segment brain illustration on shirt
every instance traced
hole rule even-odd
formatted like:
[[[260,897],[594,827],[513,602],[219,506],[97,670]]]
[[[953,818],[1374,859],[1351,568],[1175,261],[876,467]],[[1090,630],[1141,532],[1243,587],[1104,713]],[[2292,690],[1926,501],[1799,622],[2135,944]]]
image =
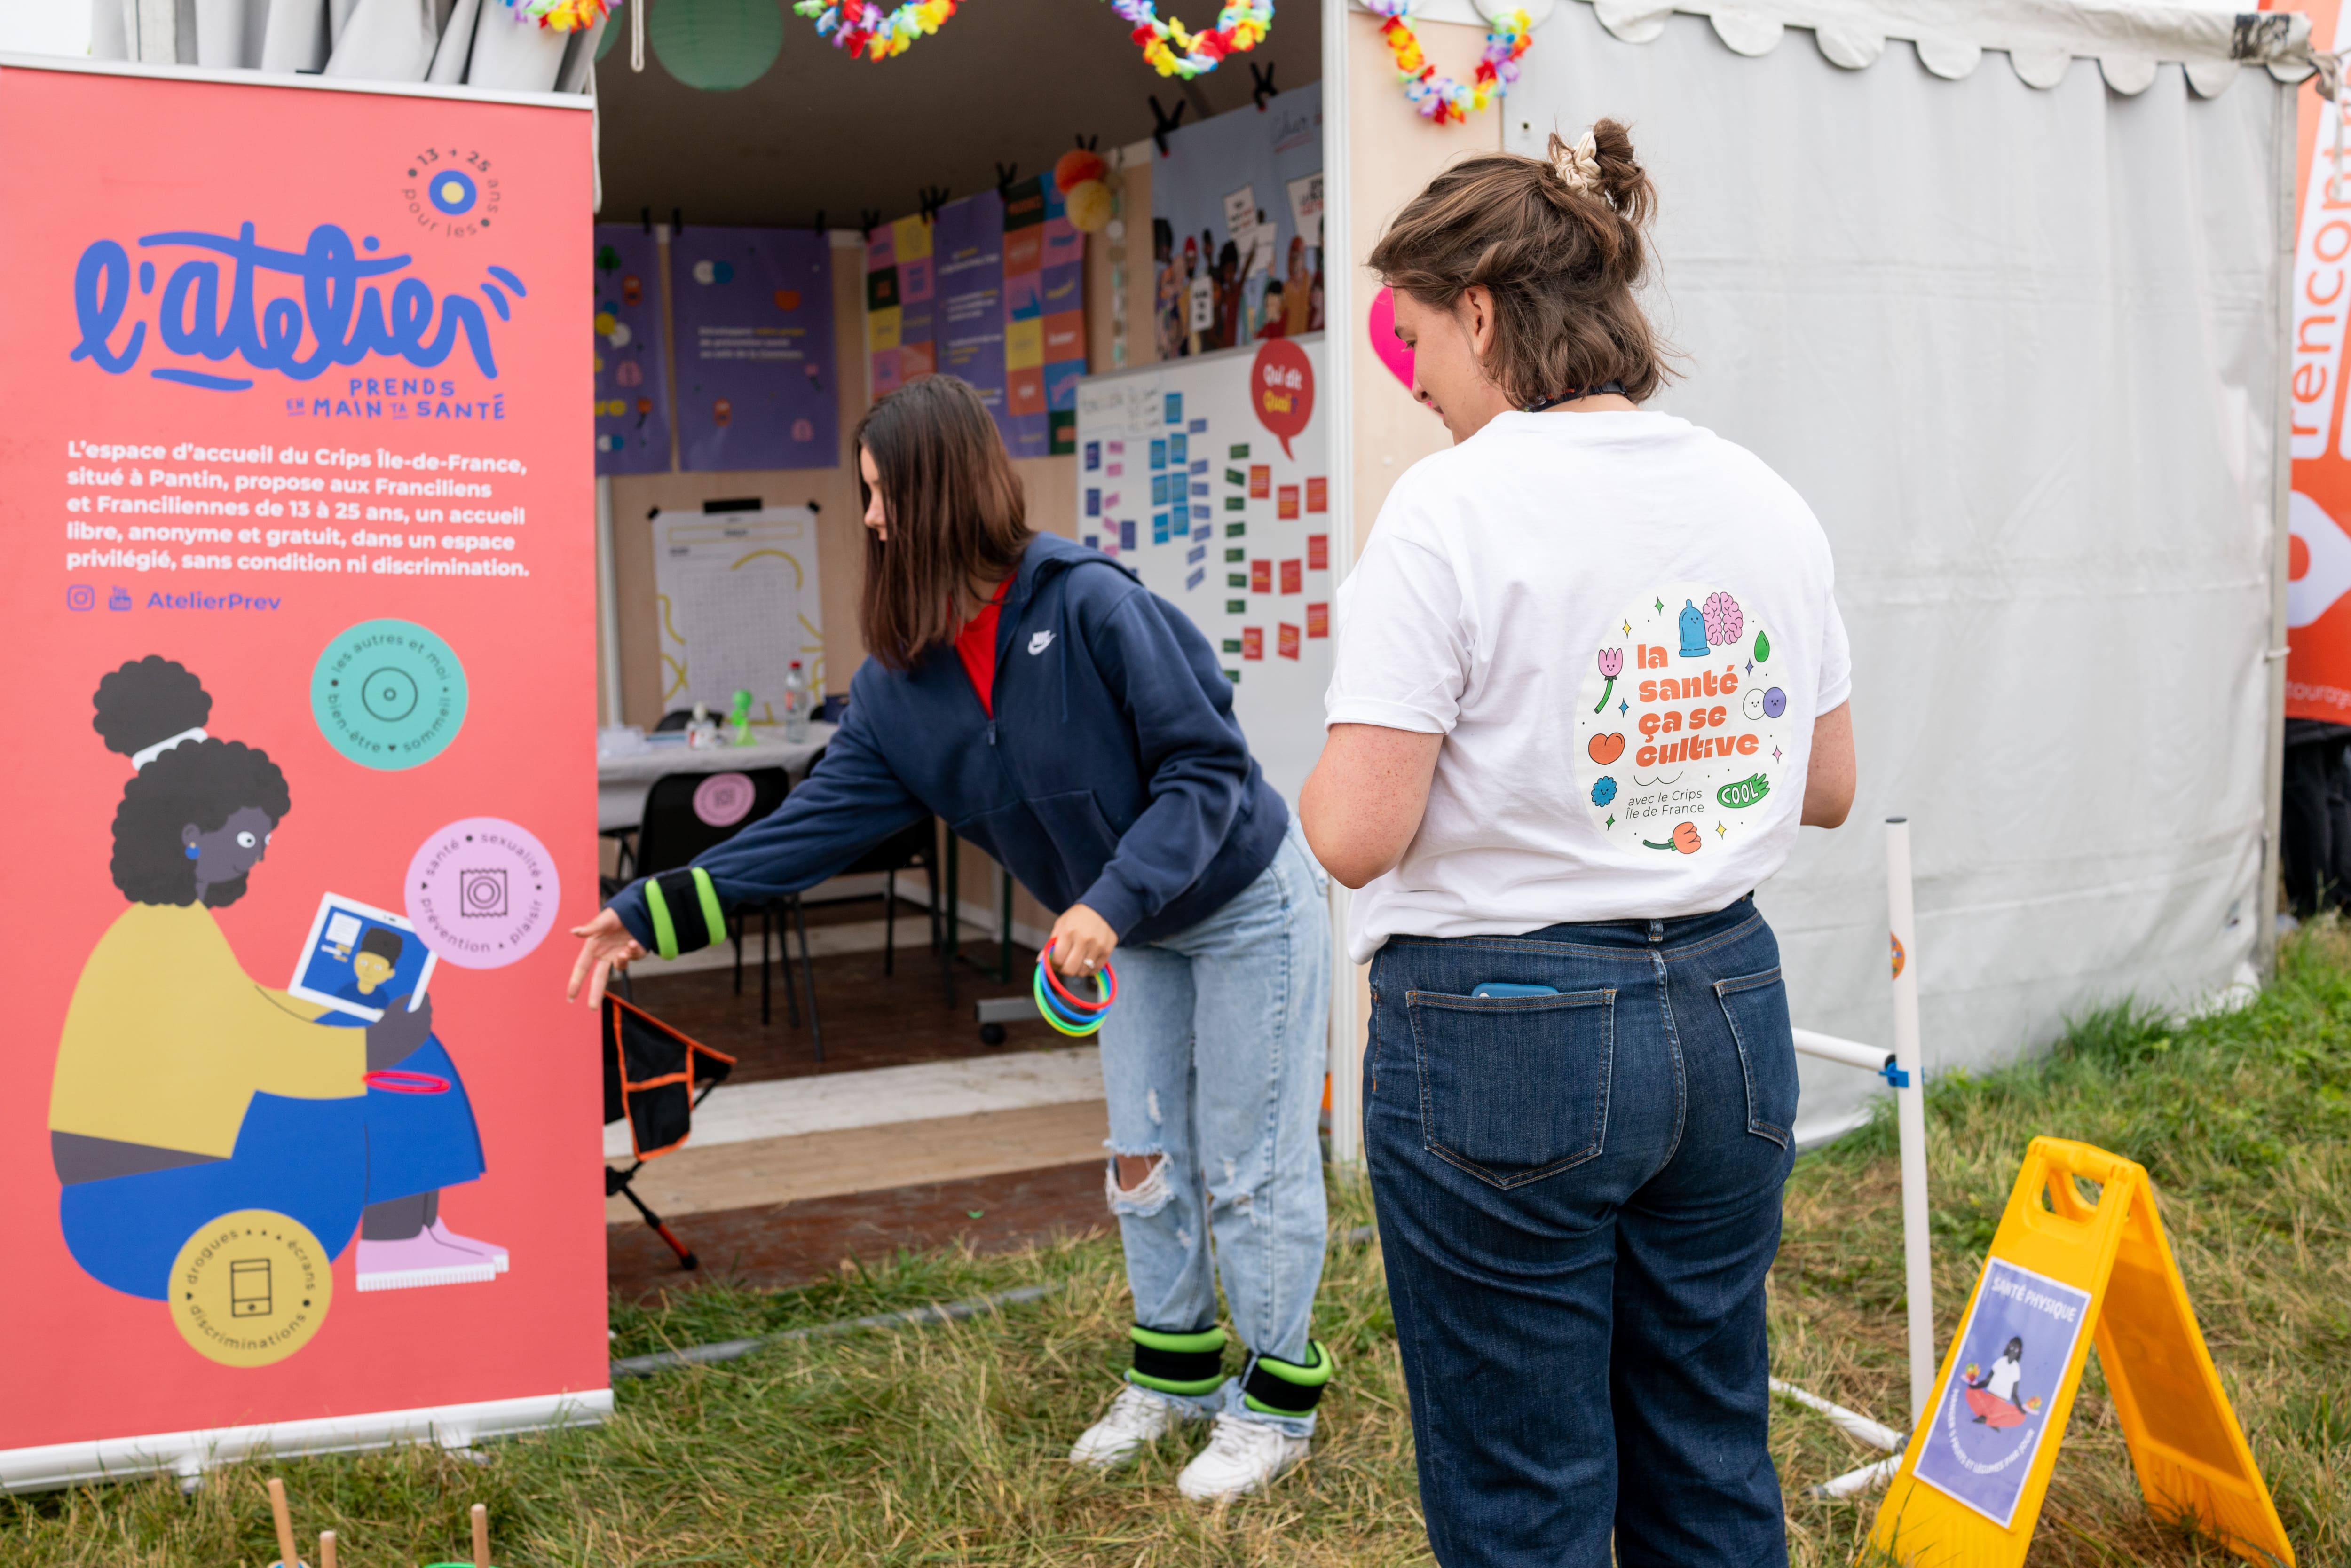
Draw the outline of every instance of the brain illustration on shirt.
[[[1769,631],[1731,584],[1687,582],[1660,586],[1640,597],[1580,650],[1585,667],[1577,711],[1579,799],[1610,843],[1675,864],[1675,857],[1705,855],[1755,831],[1775,812],[1766,808],[1784,779],[1797,728]]]

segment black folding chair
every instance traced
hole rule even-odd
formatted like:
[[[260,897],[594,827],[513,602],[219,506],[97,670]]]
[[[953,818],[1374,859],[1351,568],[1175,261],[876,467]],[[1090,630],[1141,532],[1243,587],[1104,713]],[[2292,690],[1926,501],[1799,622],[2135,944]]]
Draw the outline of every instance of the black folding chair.
[[[771,814],[786,799],[791,784],[783,768],[768,767],[742,771],[755,790],[751,806],[741,817],[720,826],[705,821],[695,804],[697,796],[715,775],[701,773],[667,774],[655,780],[649,791],[640,826],[634,872],[646,878],[685,866],[696,857]],[[782,914],[799,930],[802,976],[809,993],[809,1022],[816,1061],[824,1059],[810,946],[799,895],[793,894],[757,909],[760,921],[760,1009],[763,1027],[772,1020],[769,951],[777,915]],[[738,908],[726,920],[735,955],[734,981],[737,995],[742,992],[745,925],[749,910]],[[783,969],[789,1015],[792,1028],[800,1026],[799,998],[790,963],[789,926],[784,938]]]
[[[635,869],[637,825],[600,830],[600,837],[611,840],[615,843],[617,880],[623,884],[637,875]],[[692,709],[675,709],[665,713],[654,727],[654,734],[682,731],[692,721]]]
[[[929,941],[935,954],[941,956],[943,984],[948,1006],[953,1006],[953,976],[948,933],[954,929],[951,924],[944,927],[941,900],[943,864],[935,820],[925,818],[883,841],[842,871],[841,875],[882,873],[885,879],[885,977],[894,976],[895,878],[899,872],[921,869],[926,880]],[[810,761],[810,773],[824,759],[825,750],[820,748]]]
[[[693,1112],[730,1072],[736,1059],[708,1048],[609,991],[602,1010],[601,1048],[605,1124],[624,1122],[629,1125],[633,1160],[626,1170],[604,1167],[605,1197],[623,1196],[678,1258],[683,1270],[697,1270],[698,1258],[632,1188],[632,1182],[646,1163],[683,1145],[690,1135]]]

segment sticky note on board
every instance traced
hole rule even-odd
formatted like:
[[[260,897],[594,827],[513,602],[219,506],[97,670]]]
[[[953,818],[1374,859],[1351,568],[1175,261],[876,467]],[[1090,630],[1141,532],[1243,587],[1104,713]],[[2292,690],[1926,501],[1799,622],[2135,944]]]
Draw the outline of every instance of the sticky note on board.
[[[1327,638],[1329,632],[1329,607],[1327,602],[1307,603],[1304,608],[1306,621],[1306,635],[1311,639]]]

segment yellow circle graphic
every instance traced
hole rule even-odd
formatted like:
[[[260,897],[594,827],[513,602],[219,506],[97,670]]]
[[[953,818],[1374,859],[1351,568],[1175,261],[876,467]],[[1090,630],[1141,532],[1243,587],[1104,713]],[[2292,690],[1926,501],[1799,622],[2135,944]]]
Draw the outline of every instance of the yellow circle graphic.
[[[182,1248],[172,1268],[170,1307],[174,1323],[190,1344],[207,1358],[227,1366],[250,1367],[271,1364],[296,1354],[315,1336],[331,1303],[332,1281],[329,1254],[309,1229],[290,1217],[263,1208],[229,1213],[199,1228]]]

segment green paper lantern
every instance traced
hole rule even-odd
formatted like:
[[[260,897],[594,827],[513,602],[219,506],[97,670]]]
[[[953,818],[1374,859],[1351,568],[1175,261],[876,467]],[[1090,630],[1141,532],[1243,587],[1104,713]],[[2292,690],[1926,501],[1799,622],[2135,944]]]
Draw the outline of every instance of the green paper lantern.
[[[661,0],[651,5],[646,20],[650,45],[664,68],[683,83],[706,91],[737,90],[758,79],[774,63],[782,47],[785,27],[778,0]]]
[[[607,23],[599,39],[595,58],[600,63],[611,52],[622,33],[632,24],[622,8],[616,8],[609,15]],[[647,0],[623,0],[623,5],[630,4],[643,5]]]

